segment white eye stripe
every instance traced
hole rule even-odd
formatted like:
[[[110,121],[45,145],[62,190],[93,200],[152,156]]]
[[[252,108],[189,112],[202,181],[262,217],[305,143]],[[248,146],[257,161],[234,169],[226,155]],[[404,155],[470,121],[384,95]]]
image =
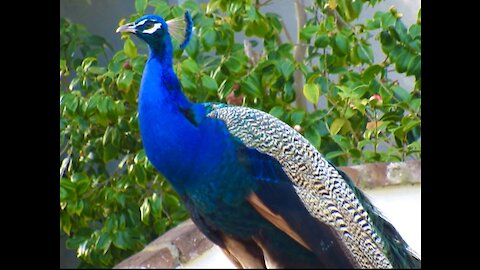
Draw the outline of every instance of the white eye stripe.
[[[138,26],[142,25],[148,21],[148,19],[145,19],[141,21],[136,24],[136,26]]]
[[[155,23],[153,27],[150,28],[143,31],[143,33],[151,34],[155,32],[159,29],[161,28],[161,23]]]

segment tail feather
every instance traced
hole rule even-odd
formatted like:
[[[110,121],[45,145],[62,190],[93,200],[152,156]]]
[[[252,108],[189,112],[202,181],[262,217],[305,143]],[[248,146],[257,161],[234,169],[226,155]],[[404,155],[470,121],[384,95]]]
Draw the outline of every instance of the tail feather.
[[[336,168],[344,179],[352,189],[357,197],[368,213],[377,232],[383,240],[385,253],[394,268],[421,268],[421,259],[411,249],[395,228],[386,218],[381,212],[381,211],[372,204],[369,199],[361,190],[356,187],[350,177],[344,172],[337,168]]]

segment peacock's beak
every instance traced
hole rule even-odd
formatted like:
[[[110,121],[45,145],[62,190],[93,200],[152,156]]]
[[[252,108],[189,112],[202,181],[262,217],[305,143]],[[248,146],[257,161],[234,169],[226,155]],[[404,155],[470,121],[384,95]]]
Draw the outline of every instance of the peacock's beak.
[[[117,28],[116,33],[121,32],[125,32],[136,33],[136,31],[134,23],[129,23],[124,25],[123,25]]]

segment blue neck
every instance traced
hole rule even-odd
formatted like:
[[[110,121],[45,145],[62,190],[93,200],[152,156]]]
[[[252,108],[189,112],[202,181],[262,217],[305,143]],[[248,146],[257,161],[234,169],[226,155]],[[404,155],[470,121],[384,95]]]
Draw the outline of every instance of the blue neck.
[[[149,47],[149,55],[142,79],[140,93],[140,100],[142,99],[142,95],[145,91],[147,96],[153,94],[160,95],[163,99],[166,98],[171,102],[176,102],[182,108],[187,108],[191,106],[191,104],[181,91],[181,85],[173,69],[173,53],[172,46],[166,46],[158,45],[155,47]],[[170,100],[171,97],[175,100]]]
[[[164,46],[161,51],[157,48],[151,48],[146,66],[145,67],[141,83],[139,98],[139,123],[142,140],[147,156],[152,163],[173,185],[176,190],[180,193],[182,192],[182,181],[187,178],[188,168],[192,161],[188,159],[188,153],[199,139],[200,135],[197,128],[191,124],[181,112],[182,109],[190,108],[193,104],[185,97],[181,90],[181,86],[174,72],[172,62],[172,51],[171,46]],[[185,169],[181,168],[183,165]]]
[[[151,49],[148,61],[145,67],[140,88],[139,103],[139,119],[140,131],[144,148],[147,156],[156,169],[165,176],[179,194],[184,195],[190,194],[195,188],[219,185],[219,180],[232,176],[228,169],[236,159],[235,143],[229,139],[228,132],[223,122],[206,117],[205,108],[200,104],[191,103],[184,95],[181,90],[181,86],[173,70],[171,48],[167,46],[164,51]]]

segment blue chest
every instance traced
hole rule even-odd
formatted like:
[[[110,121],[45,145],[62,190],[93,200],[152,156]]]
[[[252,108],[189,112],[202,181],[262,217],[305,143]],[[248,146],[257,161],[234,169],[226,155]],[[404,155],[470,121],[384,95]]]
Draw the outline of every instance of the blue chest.
[[[141,88],[139,99],[139,121],[142,140],[146,154],[152,163],[172,184],[180,195],[197,192],[200,188],[203,194],[207,194],[212,199],[204,198],[204,204],[210,204],[214,202],[214,197],[238,184],[247,178],[246,172],[239,168],[235,150],[235,143],[228,133],[223,123],[219,120],[206,117],[201,110],[193,110],[195,105],[188,102],[180,91],[176,89],[169,89],[164,75],[152,76],[152,67],[150,63],[145,70]],[[192,109],[200,120],[198,124],[192,123],[183,112],[186,109]],[[238,191],[232,194],[238,194]]]

